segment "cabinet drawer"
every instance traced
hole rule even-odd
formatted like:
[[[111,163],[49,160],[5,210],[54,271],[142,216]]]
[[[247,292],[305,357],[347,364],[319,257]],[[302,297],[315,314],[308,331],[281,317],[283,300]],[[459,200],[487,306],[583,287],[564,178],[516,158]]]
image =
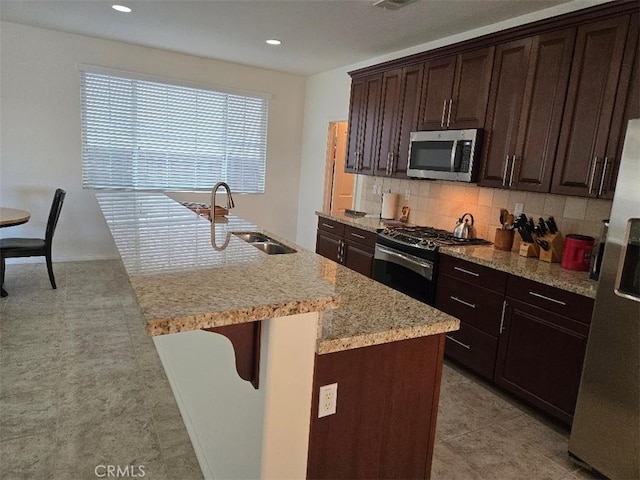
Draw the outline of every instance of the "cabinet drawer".
[[[586,324],[590,324],[594,301],[593,299],[587,297],[519,277],[511,275],[508,280],[507,287],[507,296],[520,300],[529,304],[537,306],[544,309],[582,322]]]
[[[318,217],[318,229],[325,231],[330,232],[335,235],[341,236],[341,238],[344,234],[345,229],[345,225],[339,222],[322,217]]]
[[[498,342],[496,338],[481,331],[463,322],[460,322],[460,330],[447,333],[446,338],[445,351],[445,355],[457,361],[487,378],[492,380],[494,369]]]
[[[436,307],[466,323],[494,336],[499,335],[503,306],[503,294],[479,287],[450,276],[440,274],[436,290]]]
[[[500,271],[446,255],[440,255],[439,272],[468,282],[503,294],[505,291],[508,274]]]
[[[373,248],[375,247],[376,239],[376,233],[350,226],[345,226],[344,232],[344,236],[345,240],[347,240],[358,243]]]

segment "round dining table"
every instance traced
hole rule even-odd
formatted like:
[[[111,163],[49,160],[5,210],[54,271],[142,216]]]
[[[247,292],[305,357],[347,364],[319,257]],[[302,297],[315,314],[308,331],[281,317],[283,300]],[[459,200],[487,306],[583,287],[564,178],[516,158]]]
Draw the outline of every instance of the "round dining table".
[[[0,228],[5,227],[14,226],[26,223],[30,218],[30,213],[27,211],[18,209],[10,208],[0,207]]]
[[[0,207],[0,228],[14,226],[26,223],[30,218],[30,214],[28,211],[12,208]],[[1,284],[0,286],[0,297],[6,297],[7,293]],[[4,258],[0,262],[0,269],[4,270],[5,267],[4,262]],[[1,278],[5,278],[3,274]]]

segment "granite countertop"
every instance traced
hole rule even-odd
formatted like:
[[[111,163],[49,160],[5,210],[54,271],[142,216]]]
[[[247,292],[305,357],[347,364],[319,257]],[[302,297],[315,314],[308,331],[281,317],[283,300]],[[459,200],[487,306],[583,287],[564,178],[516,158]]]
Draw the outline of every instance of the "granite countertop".
[[[147,193],[97,193],[96,197],[112,234],[147,324],[148,335],[159,335],[247,322],[316,311],[321,313],[318,329],[317,353],[327,353],[422,336],[444,333],[460,328],[458,320],[435,309],[270,233],[264,233],[297,250],[294,254],[268,255],[235,236],[231,232],[263,230],[251,222],[229,215],[212,223],[164,195]]]
[[[522,257],[516,253],[497,250],[492,246],[468,246],[442,247],[438,249],[441,253],[499,270],[544,284],[591,298],[595,298],[597,287],[597,282],[588,278],[590,273],[563,269],[559,263],[548,263],[535,258]],[[318,216],[363,229],[369,231],[375,232],[384,226],[377,217],[352,218],[341,214],[328,214],[321,212],[315,212]]]
[[[320,217],[330,219],[348,225],[352,226],[375,233],[379,230],[385,228],[385,223],[377,216],[353,217],[342,214],[329,214],[318,211],[314,212]]]
[[[500,251],[491,246],[470,246],[468,247],[441,247],[440,251],[445,254],[502,271],[534,281],[591,298],[595,299],[597,287],[597,282],[589,278],[589,272],[574,271],[562,268],[559,263],[550,263],[534,258],[523,257],[512,251]]]

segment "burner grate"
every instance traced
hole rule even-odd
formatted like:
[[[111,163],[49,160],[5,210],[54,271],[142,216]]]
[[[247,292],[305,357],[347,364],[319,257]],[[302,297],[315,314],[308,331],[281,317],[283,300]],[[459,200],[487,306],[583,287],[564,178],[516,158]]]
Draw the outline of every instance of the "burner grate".
[[[454,237],[452,233],[448,231],[431,227],[417,226],[404,226],[402,227],[388,227],[380,234],[383,236],[393,240],[399,243],[431,249],[435,249],[439,246],[451,246],[464,245],[468,246],[477,245],[489,245],[492,243],[481,238],[469,239],[465,239]]]

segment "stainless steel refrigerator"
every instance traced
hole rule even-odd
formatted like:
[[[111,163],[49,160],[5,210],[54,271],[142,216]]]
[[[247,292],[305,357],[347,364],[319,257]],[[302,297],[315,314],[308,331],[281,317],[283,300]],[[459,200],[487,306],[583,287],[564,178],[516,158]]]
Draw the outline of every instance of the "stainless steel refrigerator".
[[[612,209],[609,227],[588,341],[577,403],[569,443],[569,455],[612,479],[640,479],[640,119],[629,120]]]

